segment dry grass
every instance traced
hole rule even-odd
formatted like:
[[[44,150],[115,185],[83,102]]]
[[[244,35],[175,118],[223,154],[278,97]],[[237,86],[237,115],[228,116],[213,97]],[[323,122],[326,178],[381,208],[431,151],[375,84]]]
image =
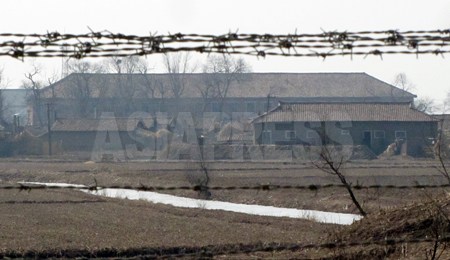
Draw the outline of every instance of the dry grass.
[[[327,225],[321,225],[313,222],[283,218],[272,218],[251,216],[220,211],[210,211],[194,209],[180,209],[162,205],[157,205],[141,201],[127,201],[94,197],[77,191],[33,191],[29,192],[3,191],[0,194],[0,250],[4,251],[11,250],[17,251],[59,249],[75,248],[93,250],[103,248],[198,246],[217,244],[269,242],[310,242],[315,240],[329,228]]]
[[[0,180],[12,183],[19,181],[63,182],[78,184],[93,185],[96,181],[100,186],[105,185],[192,186],[192,177],[203,177],[202,172],[195,163],[172,162],[168,163],[161,162],[137,163],[107,163],[93,164],[75,163],[19,162],[0,162]],[[302,185],[339,183],[337,178],[305,164],[259,163],[232,163],[217,162],[209,164],[210,186],[253,186],[270,184],[275,185]],[[212,199],[240,203],[322,210],[341,212],[356,212],[345,190],[340,188],[329,188],[317,191],[303,190],[283,190],[261,191],[252,190],[212,191]],[[350,182],[363,185],[378,184],[384,185],[389,184],[399,185],[432,184],[445,183],[442,177],[432,166],[432,162],[423,162],[420,167],[413,166],[406,168],[407,163],[379,161],[378,163],[372,162],[361,162],[349,164],[345,172]],[[368,212],[375,212],[380,209],[385,209],[410,203],[421,196],[421,191],[416,189],[397,190],[393,189],[356,190],[357,196]],[[195,191],[175,190],[163,192],[178,195],[197,198],[199,194]],[[443,190],[434,190],[429,192],[440,194]]]
[[[335,226],[319,224],[305,220],[251,216],[228,212],[197,209],[182,209],[140,201],[130,201],[95,197],[78,191],[62,190],[34,190],[30,192],[0,190],[0,252],[11,250],[19,252],[31,251],[75,249],[94,250],[105,248],[169,247],[219,245],[238,243],[246,244],[275,242],[284,243],[321,243],[329,235],[337,232]],[[187,163],[133,163],[87,164],[75,162],[22,162],[0,161],[0,183],[14,183],[18,181],[62,182],[92,185],[96,180],[99,185],[128,185],[173,186],[190,185],[188,175],[193,173],[189,169],[197,170],[195,164]],[[229,163],[220,162],[211,164],[211,185],[223,186],[273,184],[309,185],[314,184],[337,183],[335,179],[305,164],[261,163]],[[234,202],[344,212],[356,212],[344,189],[331,188],[315,191],[310,190],[236,191],[212,191],[213,199]],[[423,162],[420,167],[403,167],[409,163],[384,162],[361,162],[350,164],[347,173],[353,183],[366,184],[392,184],[438,183],[442,181],[430,162]],[[355,192],[370,214],[420,201],[424,191],[416,189],[398,190],[380,189],[376,190],[359,190]],[[261,257],[320,257],[323,251],[307,250],[299,252],[254,253],[237,255],[235,259]],[[171,191],[175,194],[192,197],[199,196],[195,191]],[[432,198],[445,191],[436,189],[427,191]],[[221,256],[228,259],[232,255]]]

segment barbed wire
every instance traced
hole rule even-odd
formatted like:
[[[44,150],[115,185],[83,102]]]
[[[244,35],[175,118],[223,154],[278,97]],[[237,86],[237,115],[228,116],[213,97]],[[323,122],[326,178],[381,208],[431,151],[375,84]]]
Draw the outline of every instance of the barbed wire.
[[[314,184],[306,185],[273,185],[269,184],[263,185],[245,186],[204,186],[200,185],[190,186],[149,186],[141,184],[137,186],[127,185],[108,185],[104,186],[94,185],[88,186],[72,185],[58,186],[56,182],[54,185],[50,184],[42,185],[44,184],[30,184],[4,185],[0,186],[0,190],[17,190],[21,191],[42,190],[84,190],[97,191],[107,189],[120,189],[142,191],[162,191],[185,190],[200,191],[209,190],[213,191],[218,190],[230,191],[235,190],[253,190],[262,191],[285,190],[306,190],[315,191],[323,189],[336,188],[346,188],[346,186],[342,184],[328,184],[318,185]],[[373,189],[424,189],[445,188],[449,188],[450,184],[423,185],[419,184],[413,185],[361,185],[357,184],[351,186],[354,190]]]
[[[50,32],[43,34],[0,33],[0,56],[7,56],[22,60],[29,57],[44,57],[48,58],[63,57],[79,59],[83,58],[141,56],[179,52],[183,51],[203,53],[237,54],[250,55],[263,58],[267,56],[302,57],[314,57],[325,58],[337,56],[376,56],[381,58],[385,55],[431,55],[443,56],[450,52],[450,29],[444,30],[421,30],[400,32],[396,30],[378,31],[341,32],[333,31],[314,34],[258,34],[227,33],[220,35],[198,34],[181,34],[183,33],[143,36],[129,35],[104,31],[81,34],[62,34],[58,32]],[[295,251],[310,249],[328,249],[371,245],[388,246],[406,243],[450,242],[450,237],[446,236],[437,240],[432,238],[410,239],[388,239],[376,241],[334,242],[319,244],[285,244],[287,243],[217,245],[201,247],[145,248],[135,248],[122,250],[112,249],[102,249],[94,251],[82,250],[60,250],[36,252],[32,251],[22,252],[0,252],[0,258],[11,257],[126,257],[140,256],[163,257],[209,256],[258,252]],[[94,185],[82,187],[78,186],[55,186],[20,184],[18,185],[1,185],[0,190],[17,190],[22,191],[64,189],[81,190],[124,189],[143,191],[191,190],[195,191],[212,190],[250,190],[267,191],[284,189],[314,191],[330,188],[345,188],[343,184],[307,185],[270,185],[240,186],[146,186],[116,185],[104,186]],[[449,184],[439,185],[352,185],[353,189],[408,189],[449,188]],[[89,201],[81,201],[73,203],[85,203]]]
[[[450,29],[434,30],[400,31],[396,30],[351,32],[343,31],[325,31],[315,34],[300,34],[296,32],[292,34],[264,34],[228,33],[219,35],[203,34],[185,34],[181,33],[171,34],[151,34],[147,36],[142,36],[102,31],[93,31],[83,34],[64,34],[57,32],[50,32],[42,34],[0,33],[0,56],[8,56],[19,59],[23,59],[27,57],[65,57],[79,59],[89,57],[121,57],[138,55],[139,56],[170,53],[183,51],[190,52],[252,55],[257,57],[276,56],[307,57],[318,57],[325,58],[335,56],[365,56],[372,55],[379,56],[396,54],[407,55],[412,54],[417,56],[426,54],[443,55],[450,52]]]
[[[121,250],[119,249],[109,248],[94,250],[82,250],[78,249],[29,251],[22,252],[12,251],[0,252],[0,258],[54,258],[67,257],[72,258],[89,257],[114,257],[118,258],[127,257],[154,257],[175,258],[192,256],[195,257],[210,257],[224,255],[245,254],[259,252],[299,251],[309,249],[326,249],[345,248],[359,246],[393,246],[399,244],[436,243],[446,243],[450,242],[450,236],[444,236],[438,239],[432,238],[419,238],[411,239],[407,238],[401,239],[391,239],[347,242],[332,242],[316,244],[312,243],[308,244],[294,243],[269,243],[241,244],[212,245],[195,247],[153,247],[131,248]]]

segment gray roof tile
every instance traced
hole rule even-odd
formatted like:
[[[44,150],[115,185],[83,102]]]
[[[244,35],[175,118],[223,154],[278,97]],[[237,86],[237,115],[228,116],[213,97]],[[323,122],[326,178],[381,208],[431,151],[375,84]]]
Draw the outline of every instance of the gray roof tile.
[[[356,97],[361,98],[382,97],[389,98],[394,101],[400,99],[411,99],[416,96],[375,78],[365,73],[246,73],[239,75],[239,81],[233,81],[229,89],[228,97],[240,97],[244,98],[267,97],[290,98],[294,97],[309,98],[326,97],[337,98],[341,97],[348,98]],[[91,97],[117,97],[120,93],[131,94],[136,98],[151,97],[151,92],[145,89],[149,82],[163,86],[165,98],[173,96],[170,89],[171,74],[72,74],[43,90],[44,96],[51,97],[51,88],[54,88],[57,97],[68,98],[73,91],[78,91],[75,85],[81,82],[87,82],[91,89]],[[195,74],[182,74],[176,75],[186,84],[182,97],[193,98],[201,97],[200,89],[204,88],[206,83],[216,74],[193,73]],[[161,93],[157,90],[153,93],[156,98],[161,97]],[[127,87],[126,82],[132,83]],[[217,74],[220,78],[224,74]]]
[[[429,115],[411,108],[410,105],[403,103],[280,103],[280,105],[268,113],[262,115],[254,119],[252,123],[275,122],[289,122],[293,121],[306,122],[335,121],[404,121],[402,122],[437,121]]]
[[[141,120],[147,128],[153,125],[153,118],[110,118],[92,119],[79,118],[63,119],[58,119],[53,123],[52,127],[52,131],[58,131],[79,132],[84,131],[88,132],[103,131],[134,131]],[[159,117],[158,119],[158,124],[161,124]]]

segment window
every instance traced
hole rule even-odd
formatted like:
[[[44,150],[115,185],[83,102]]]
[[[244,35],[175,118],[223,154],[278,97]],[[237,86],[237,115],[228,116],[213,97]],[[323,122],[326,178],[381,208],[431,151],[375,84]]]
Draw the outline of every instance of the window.
[[[350,135],[350,131],[348,130],[341,130],[341,135]]]
[[[219,102],[212,102],[211,107],[212,105],[212,112],[220,112],[220,106]]]
[[[168,112],[168,108],[167,110],[168,107],[166,103],[160,103],[159,107],[159,111],[162,112]]]
[[[227,105],[227,109],[228,111],[237,112],[243,112],[239,110],[239,103],[235,102],[228,102]]]
[[[406,131],[395,131],[395,138],[398,139],[406,139],[407,135],[406,136]]]
[[[275,126],[275,130],[280,131],[285,131],[289,130],[293,131],[294,129],[294,124],[292,123],[276,123]]]
[[[287,130],[286,132],[285,130],[285,139],[290,140],[295,140],[296,136],[296,132],[291,130]]]
[[[254,112],[256,111],[256,107],[255,102],[246,102],[246,112]]]
[[[385,138],[385,131],[381,130],[375,130],[374,133],[374,138],[380,139]]]
[[[145,111],[148,112],[158,112],[159,110],[159,102],[155,101],[152,101],[145,104]]]
[[[262,133],[262,144],[271,144],[272,142],[272,135],[270,130],[264,130]]]
[[[308,130],[306,133],[306,137],[310,139],[316,138],[317,136],[317,132],[312,130]]]
[[[261,139],[263,144],[271,144],[272,142],[272,131],[268,130],[264,130],[262,133],[262,139]]]

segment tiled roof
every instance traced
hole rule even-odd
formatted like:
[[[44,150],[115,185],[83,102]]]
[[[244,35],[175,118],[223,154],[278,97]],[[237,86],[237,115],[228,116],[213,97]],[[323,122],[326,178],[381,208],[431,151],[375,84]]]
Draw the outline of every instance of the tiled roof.
[[[227,124],[222,127],[217,136],[217,140],[220,141],[229,141],[241,138],[242,135],[244,131],[243,130],[243,125],[237,122],[233,122]]]
[[[153,125],[153,118],[116,118],[110,117],[112,118],[90,119],[83,119],[79,118],[75,119],[58,119],[53,123],[52,127],[52,131],[83,132],[108,131],[134,131],[141,120],[147,128]]]
[[[321,98],[325,97],[332,98],[368,98],[383,98],[392,101],[401,101],[405,99],[410,100],[416,96],[375,78],[365,73],[246,73],[238,75],[238,80],[232,81],[227,96],[231,97],[254,98],[263,98],[269,96],[276,98]],[[165,98],[173,97],[170,84],[173,74],[71,74],[65,78],[43,89],[43,96],[51,98],[53,90],[57,98],[69,98],[79,90],[76,85],[84,84],[90,88],[90,96],[95,97],[119,97],[123,95],[131,95],[135,98],[152,97],[161,98],[161,88]],[[184,84],[184,90],[181,96],[187,98],[202,98],[201,91],[215,77],[225,77],[225,74],[213,74],[195,73],[193,74],[177,74],[178,79]],[[148,87],[154,88],[153,96]]]
[[[449,130],[450,128],[450,114],[437,114],[433,115],[433,119],[434,118],[439,121],[440,121],[444,130]]]
[[[45,127],[29,126],[25,126],[25,132],[29,135],[33,137],[40,137],[46,134],[47,134],[47,128]]]
[[[260,116],[254,119],[252,123],[273,122],[289,122],[293,121],[306,122],[335,121],[397,121],[408,122],[431,121],[436,121],[429,115],[411,108],[408,104],[402,103],[280,103],[280,105],[268,113]]]

